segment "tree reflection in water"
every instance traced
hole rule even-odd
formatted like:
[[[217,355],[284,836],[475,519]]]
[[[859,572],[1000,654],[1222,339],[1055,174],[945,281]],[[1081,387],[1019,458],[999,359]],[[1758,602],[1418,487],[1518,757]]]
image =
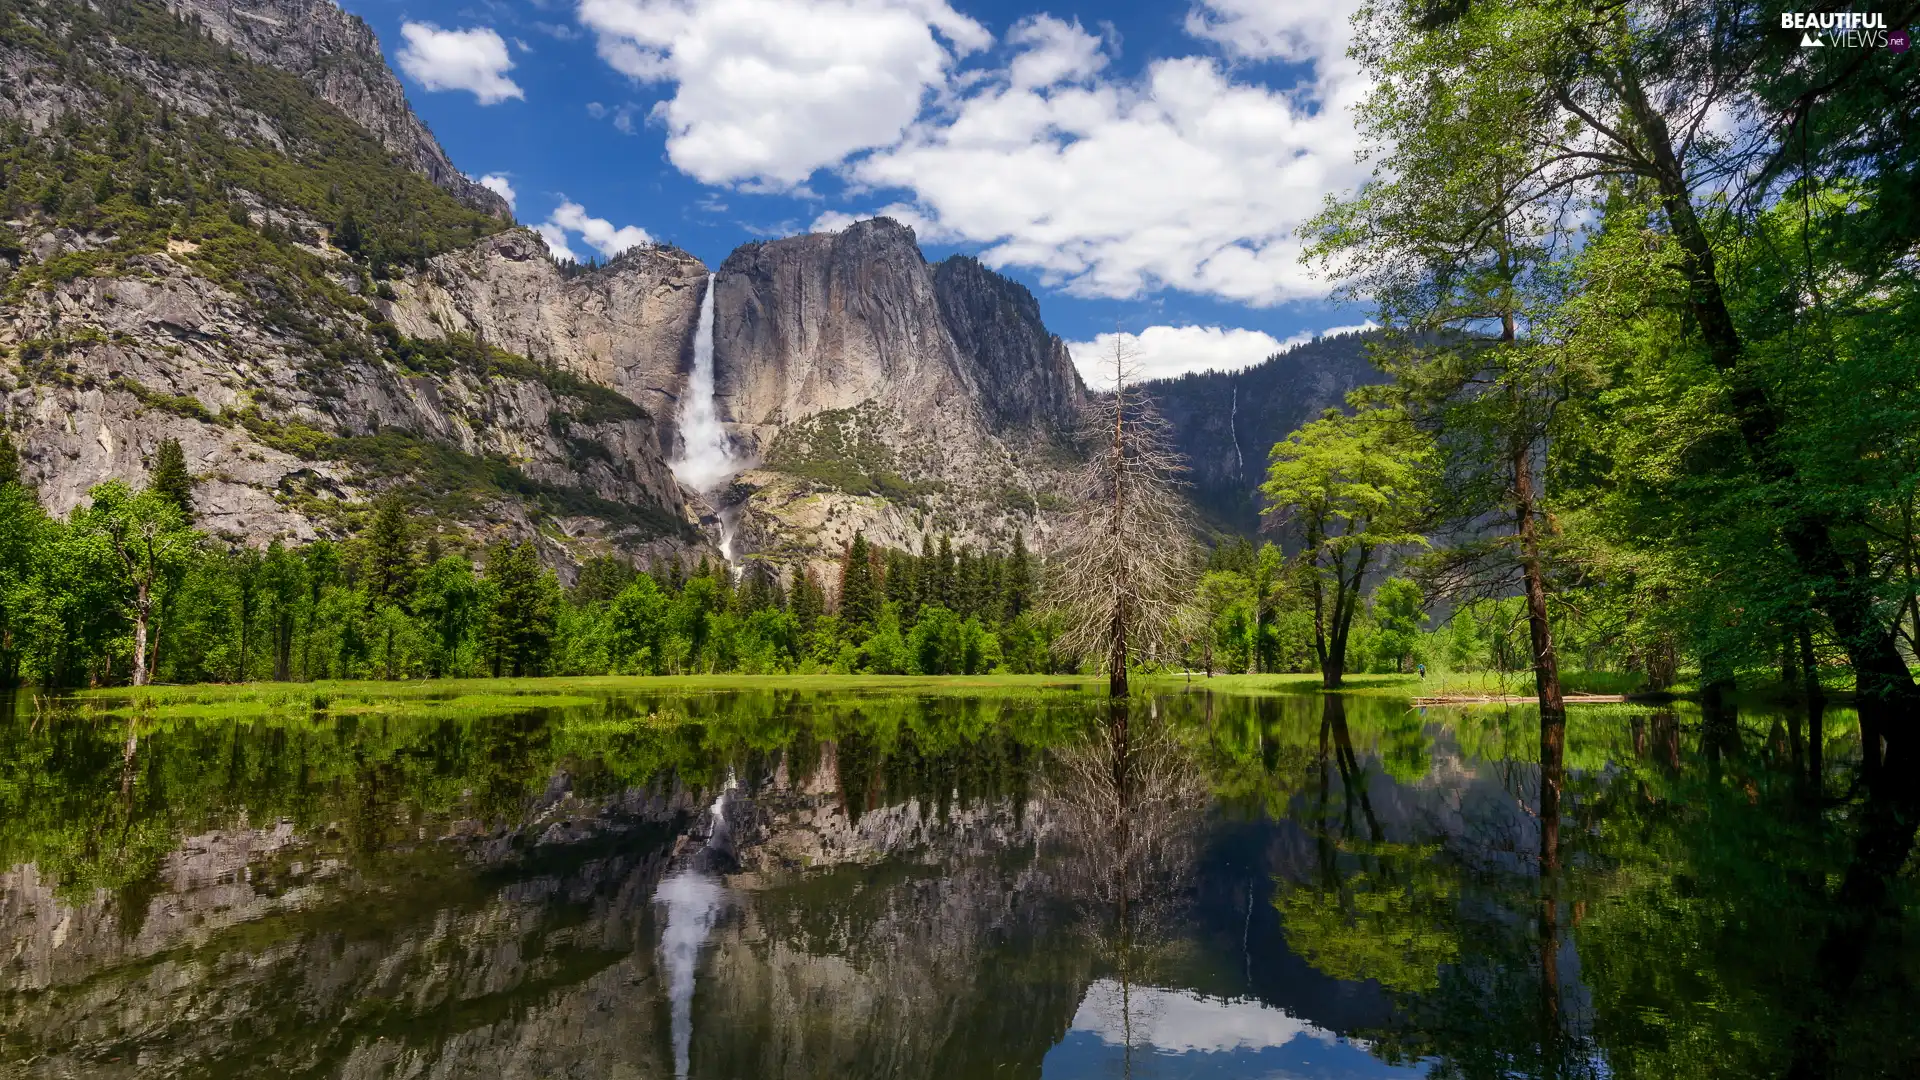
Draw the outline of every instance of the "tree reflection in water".
[[[1912,926],[1919,762],[1906,732],[1887,732],[1870,762],[1845,702],[1777,710],[1582,706],[1571,713],[1557,771],[1531,708],[1420,711],[1385,698],[1172,694],[1115,708],[1067,693],[1021,699],[743,693],[622,699],[547,708],[439,703],[407,713],[301,707],[235,719],[66,705],[0,715],[0,959],[0,1073],[32,1058],[47,1075],[90,1075],[132,1049],[155,1075],[394,1075],[516,1056],[521,1075],[611,1075],[614,1062],[647,1062],[643,1075],[913,1076],[1088,1075],[1204,1070],[1222,1077],[1415,1073],[1464,1078],[1920,1076],[1920,940]],[[737,775],[736,864],[709,847],[713,801]]]
[[[1054,838],[1061,893],[1078,908],[1078,926],[1112,974],[1102,987],[1110,1000],[1090,1003],[1102,1013],[1107,1029],[1121,1035],[1123,1060],[1130,1074],[1134,1048],[1134,991],[1139,981],[1150,976],[1161,951],[1183,936],[1182,916],[1197,852],[1199,821],[1209,798],[1204,775],[1152,701],[1116,699],[1106,705],[1104,721],[1053,753],[1053,771],[1046,795],[1054,817]]]

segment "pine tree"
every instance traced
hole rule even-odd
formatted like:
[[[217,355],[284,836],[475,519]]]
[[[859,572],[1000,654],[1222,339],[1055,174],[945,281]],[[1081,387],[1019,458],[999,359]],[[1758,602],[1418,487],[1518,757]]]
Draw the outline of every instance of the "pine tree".
[[[890,549],[886,553],[885,598],[896,605],[903,623],[910,624],[916,619],[919,605],[917,593],[917,577],[914,557],[910,552]]]
[[[824,591],[811,568],[803,568],[796,574],[791,594],[790,609],[802,633],[810,633],[824,610]]]
[[[20,464],[19,454],[10,434],[4,430],[0,430],[0,488],[12,483],[25,483]]]
[[[1027,611],[1031,607],[1032,589],[1032,571],[1029,554],[1025,544],[1023,531],[1016,530],[1012,552],[1006,563],[1002,584],[1002,611],[1004,620],[1011,621]]]
[[[553,601],[557,586],[549,588],[531,541],[517,544],[499,543],[490,550],[484,574],[491,593],[485,626],[485,644],[495,677],[508,673],[515,677],[539,673],[548,655],[556,627],[557,612]]]
[[[177,439],[169,437],[161,442],[155,453],[149,473],[149,488],[178,509],[189,523],[193,520],[194,512],[192,489],[193,481],[187,470],[182,447]]]
[[[923,604],[943,606],[951,610],[954,605],[953,588],[954,558],[950,536],[943,536],[931,561],[927,566],[927,585],[922,598]]]
[[[398,492],[391,492],[378,499],[374,520],[365,534],[362,573],[370,602],[405,605],[411,596],[415,575],[415,562],[412,548],[411,525],[404,500]]]
[[[880,599],[874,571],[872,548],[861,531],[849,545],[843,558],[841,569],[839,612],[843,625],[852,633],[863,633],[871,628],[874,616],[878,613]]]

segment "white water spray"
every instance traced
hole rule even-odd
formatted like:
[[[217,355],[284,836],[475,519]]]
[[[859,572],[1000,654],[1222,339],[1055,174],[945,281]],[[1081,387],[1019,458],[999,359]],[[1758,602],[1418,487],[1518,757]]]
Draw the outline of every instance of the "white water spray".
[[[670,1006],[670,1028],[677,1080],[686,1080],[690,1072],[691,1014],[697,960],[725,902],[724,892],[716,876],[698,869],[686,868],[669,876],[658,886],[654,900],[666,907],[666,923],[661,942],[662,960],[668,974]],[[738,785],[731,772],[726,784],[710,808],[711,829],[706,848],[726,841],[725,801]]]
[[[682,399],[679,419],[680,451],[669,467],[681,484],[710,497],[739,471],[739,462],[733,457],[731,439],[719,419],[716,404],[714,353],[716,276],[709,273],[697,321],[694,343],[694,363]],[[738,518],[738,508],[726,507],[717,509],[720,531],[720,551],[737,580],[744,568],[733,550]]]
[[[714,337],[716,277],[709,273],[698,317],[694,342],[694,363],[682,398],[679,418],[680,450],[670,467],[676,478],[688,487],[703,494],[715,492],[738,471],[727,432],[718,417],[715,398]]]

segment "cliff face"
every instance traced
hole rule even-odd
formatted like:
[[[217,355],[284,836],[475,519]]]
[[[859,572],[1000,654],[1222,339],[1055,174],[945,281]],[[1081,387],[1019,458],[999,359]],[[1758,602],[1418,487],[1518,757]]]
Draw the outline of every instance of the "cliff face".
[[[408,104],[401,84],[385,62],[375,35],[363,20],[340,9],[332,0],[168,0],[169,9],[197,18],[215,38],[250,59],[297,76],[320,97],[365,129],[399,160],[472,207],[510,221],[511,213],[503,198],[461,174]]]
[[[422,510],[479,540],[532,538],[556,567],[611,549],[644,558],[700,544],[661,451],[667,434],[644,405],[658,355],[666,393],[692,317],[672,283],[700,277],[699,264],[658,251],[566,282],[535,238],[448,196],[502,211],[490,194],[466,184],[412,113],[365,26],[327,3],[261,6],[31,6],[0,9],[0,202],[12,215],[0,225],[0,413],[48,510],[64,515],[106,479],[143,482],[155,448],[171,437],[185,449],[202,527],[226,540],[257,544],[345,533],[365,500],[385,489],[406,489]]]
[[[566,533],[642,549],[677,528],[681,495],[657,454],[658,434],[646,412],[556,380],[473,371],[419,374],[376,362],[324,366],[310,342],[260,319],[252,303],[162,252],[133,259],[125,276],[78,278],[26,296],[0,328],[0,346],[14,345],[28,377],[0,398],[24,451],[23,464],[49,510],[62,515],[81,503],[92,485],[114,477],[140,478],[161,439],[179,438],[194,475],[201,527],[235,539],[314,538],[350,500],[401,478],[417,480],[451,517],[491,521],[515,535],[535,536],[534,517],[553,513]]]
[[[1348,334],[1317,340],[1280,353],[1251,368],[1238,372],[1208,372],[1143,384],[1172,428],[1176,447],[1186,458],[1194,501],[1215,526],[1250,536],[1258,529],[1262,504],[1259,492],[1273,445],[1326,409],[1343,405],[1348,392],[1384,378],[1366,358],[1367,334]]]
[[[960,353],[972,361],[971,367],[990,423],[997,433],[1014,435],[1071,431],[1087,393],[1063,340],[1047,331],[1034,296],[1023,286],[988,270],[974,258],[954,255],[934,267],[935,290],[943,320]]]
[[[746,498],[744,526],[755,547],[818,561],[832,560],[858,530],[885,546],[908,546],[928,531],[952,532],[962,543],[1005,543],[1015,527],[1036,528],[1038,508],[1056,481],[1045,464],[1023,451],[1033,440],[1054,436],[1083,393],[1024,289],[973,264],[939,272],[927,264],[910,229],[889,219],[872,219],[832,234],[801,236],[740,248],[721,265],[717,279],[715,358],[719,411],[754,464],[730,498]]]
[[[840,233],[805,235],[739,248],[721,266],[716,304],[716,381],[724,413],[761,444],[778,428],[817,414],[879,401],[954,432],[977,429],[981,422],[978,388],[965,376],[959,354],[941,319],[930,272],[909,229],[885,218],[859,222]]]
[[[653,457],[663,460],[673,452],[674,427],[707,269],[695,258],[673,249],[635,249],[591,272],[567,277],[553,264],[541,239],[529,230],[510,230],[465,249],[434,258],[428,269],[393,283],[394,300],[378,304],[403,333],[420,338],[439,338],[451,333],[472,334],[505,349],[607,386],[643,407],[658,421]]]

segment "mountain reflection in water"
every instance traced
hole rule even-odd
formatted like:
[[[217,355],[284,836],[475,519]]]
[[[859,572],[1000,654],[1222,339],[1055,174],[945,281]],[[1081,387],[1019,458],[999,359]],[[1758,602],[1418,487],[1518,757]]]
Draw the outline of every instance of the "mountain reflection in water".
[[[1559,847],[1542,859],[1535,718],[1529,709],[1422,710],[1391,700],[1169,693],[1116,710],[1068,691],[998,697],[761,691],[692,695],[608,694],[576,703],[511,699],[307,702],[134,711],[101,701],[9,701],[0,717],[0,1076],[885,1077],[1899,1076],[1920,1074],[1912,854],[1915,808],[1905,743],[1863,760],[1853,716],[1605,707],[1576,709],[1569,731]]]

